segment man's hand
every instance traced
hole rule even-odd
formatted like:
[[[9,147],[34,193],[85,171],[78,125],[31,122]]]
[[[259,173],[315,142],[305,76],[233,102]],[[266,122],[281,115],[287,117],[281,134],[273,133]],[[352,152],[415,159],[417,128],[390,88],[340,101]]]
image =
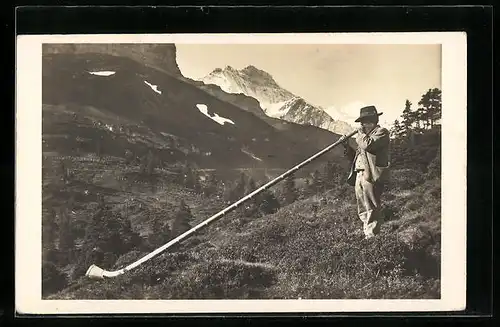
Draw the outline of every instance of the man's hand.
[[[363,127],[359,127],[358,129],[357,127],[357,133],[360,134],[365,134],[365,131]]]
[[[368,137],[367,133],[363,134],[357,134],[356,140],[358,147],[362,149],[370,152],[376,149],[380,146],[386,145],[389,141],[389,131],[384,128],[379,128],[375,133],[371,133]]]
[[[349,149],[352,147],[349,144],[349,139],[346,135],[342,135],[339,139],[338,141],[343,145],[344,149]]]

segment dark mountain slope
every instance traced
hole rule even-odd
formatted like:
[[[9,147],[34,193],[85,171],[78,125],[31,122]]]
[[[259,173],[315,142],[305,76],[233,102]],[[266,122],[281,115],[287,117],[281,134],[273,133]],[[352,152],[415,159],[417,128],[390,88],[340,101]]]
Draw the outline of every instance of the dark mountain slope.
[[[182,76],[176,61],[176,49],[175,44],[167,43],[163,44],[133,43],[114,43],[108,44],[104,43],[82,43],[78,44],[43,44],[43,54],[70,54],[77,55],[93,53],[97,53],[131,59],[141,63],[144,65],[174,76]]]
[[[71,111],[68,107],[90,106],[106,111],[142,126],[146,126],[155,134],[167,133],[186,140],[196,147],[200,153],[210,153],[211,162],[220,161],[223,165],[229,163],[235,166],[251,166],[288,167],[320,150],[317,146],[305,146],[297,143],[251,113],[222,101],[191,85],[166,74],[142,65],[130,59],[100,54],[54,54],[44,56],[43,73],[43,104],[61,105]],[[94,75],[90,72],[115,72],[108,76]],[[197,160],[201,165],[204,160],[201,156]],[[70,123],[67,130],[70,134],[72,128]],[[206,108],[206,115],[200,109]]]

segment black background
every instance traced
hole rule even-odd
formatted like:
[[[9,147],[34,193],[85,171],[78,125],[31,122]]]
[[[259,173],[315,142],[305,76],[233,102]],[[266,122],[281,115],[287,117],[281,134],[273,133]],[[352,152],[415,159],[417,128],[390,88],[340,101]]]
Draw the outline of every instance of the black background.
[[[2,99],[12,100],[12,106],[2,108],[4,127],[3,148],[12,150],[12,157],[3,150],[1,170],[5,185],[14,185],[14,155],[15,133],[7,127],[15,125],[15,105],[14,101],[15,83],[15,34],[26,34],[179,33],[217,33],[342,32],[408,32],[431,31],[463,31],[467,33],[468,63],[467,75],[468,137],[467,189],[468,194],[467,215],[467,308],[465,312],[445,314],[444,322],[453,323],[469,322],[486,323],[486,316],[492,314],[492,231],[493,143],[492,123],[493,73],[492,41],[493,33],[493,6],[390,6],[348,6],[338,7],[262,6],[212,7],[201,4],[197,6],[169,7],[20,7],[2,11],[2,28],[5,38],[4,44],[13,46],[3,50],[11,60],[3,62],[2,71],[8,79],[6,86],[11,86],[13,92],[6,94],[7,88],[2,89],[5,95]],[[1,296],[0,325],[8,321],[18,323],[41,323],[36,318],[14,318],[14,220],[2,215],[5,228],[0,229],[6,235],[2,239],[2,261],[9,263],[0,267],[0,291]],[[359,319],[349,318],[340,319],[334,317],[322,318],[315,314],[298,314],[292,315],[249,315],[237,323],[247,325],[251,323],[267,323],[320,322],[324,323],[343,322],[360,323]],[[411,321],[389,314],[365,313],[360,316],[374,315],[387,317],[378,319],[368,318],[374,322],[408,323]],[[233,321],[235,314],[213,320],[203,317],[203,323],[211,322],[216,325]],[[52,319],[47,324],[86,323],[86,319]],[[2,202],[2,212],[14,212],[13,207],[6,207],[8,203],[14,203],[14,194],[8,200],[4,195]],[[170,318],[158,322],[167,324],[186,322],[185,318]],[[410,322],[427,324],[430,318],[419,318]],[[74,5],[73,1],[58,1],[57,5]],[[465,319],[465,315],[474,315],[475,319]],[[133,321],[142,325],[153,319],[146,321]],[[103,323],[109,323],[111,319],[103,319]],[[365,4],[376,4],[372,1]]]

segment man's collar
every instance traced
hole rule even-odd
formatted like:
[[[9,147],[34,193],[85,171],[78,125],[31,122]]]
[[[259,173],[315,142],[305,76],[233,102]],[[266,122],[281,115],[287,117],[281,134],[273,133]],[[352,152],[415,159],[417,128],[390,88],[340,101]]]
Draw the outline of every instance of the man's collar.
[[[376,125],[375,126],[369,133],[366,134],[369,135],[370,135],[380,127],[378,124]]]

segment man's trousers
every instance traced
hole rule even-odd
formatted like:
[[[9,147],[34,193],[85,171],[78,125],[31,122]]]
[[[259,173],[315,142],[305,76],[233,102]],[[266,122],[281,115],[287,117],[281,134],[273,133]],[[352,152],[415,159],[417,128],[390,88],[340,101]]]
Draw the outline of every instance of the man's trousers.
[[[363,223],[363,228],[366,239],[379,233],[381,222],[381,196],[383,189],[383,185],[379,183],[371,183],[366,180],[363,175],[363,171],[358,171],[356,176],[355,191],[357,201],[358,215]]]

